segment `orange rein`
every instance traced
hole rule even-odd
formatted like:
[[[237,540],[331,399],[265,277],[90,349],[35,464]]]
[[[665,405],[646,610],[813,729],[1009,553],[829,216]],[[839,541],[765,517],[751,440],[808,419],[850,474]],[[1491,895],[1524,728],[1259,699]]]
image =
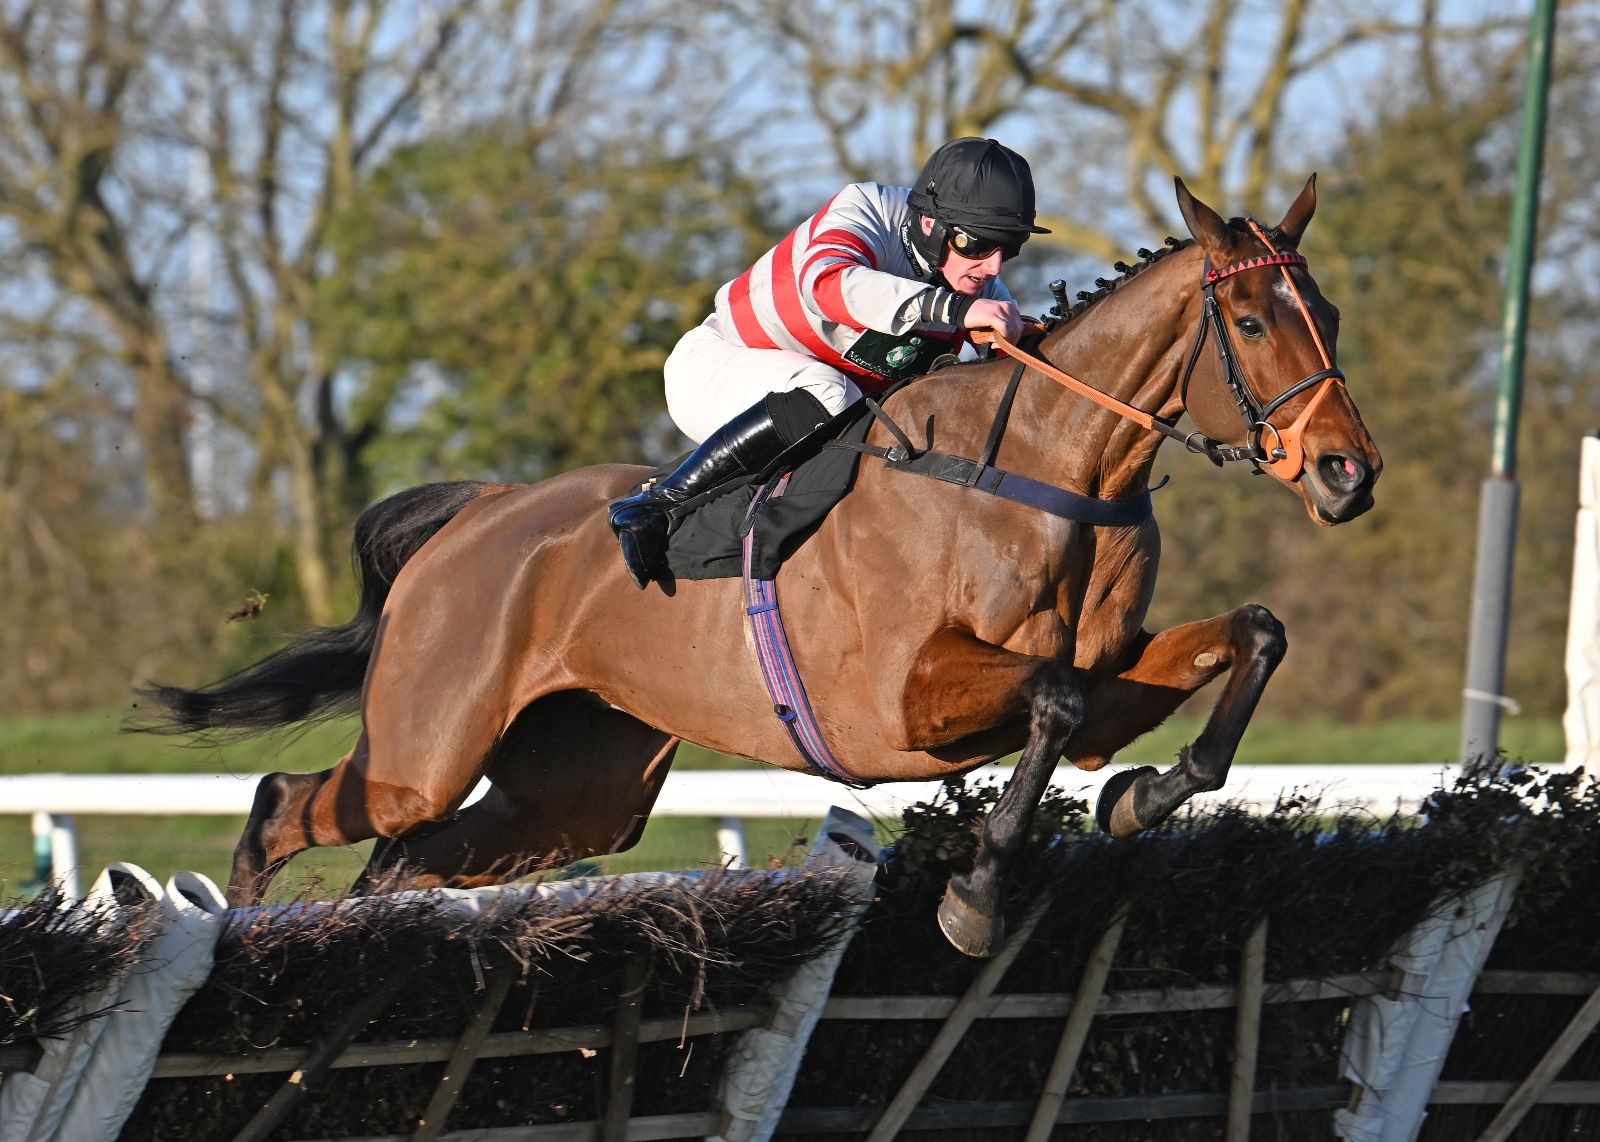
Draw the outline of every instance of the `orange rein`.
[[[1206,448],[1197,448],[1192,441],[1196,435],[1205,440],[1202,434],[1181,432],[1148,412],[1120,400],[1074,377],[1043,359],[1020,349],[997,331],[976,330],[971,333],[973,343],[992,345],[1016,360],[1098,405],[1150,431],[1154,431],[1185,444],[1190,450],[1212,455],[1215,462],[1222,462],[1214,452],[1215,445],[1208,441]],[[1046,328],[1041,322],[1025,322],[1025,329],[1042,331]],[[1223,445],[1223,454],[1232,450]]]
[[[1021,350],[997,331],[975,330],[970,337],[975,344],[990,344],[1060,384],[1099,405],[1151,431],[1159,431],[1169,426],[1158,423],[1152,414],[1113,397],[1057,368],[1043,359]],[[1029,323],[1024,328],[1042,330],[1044,325]]]

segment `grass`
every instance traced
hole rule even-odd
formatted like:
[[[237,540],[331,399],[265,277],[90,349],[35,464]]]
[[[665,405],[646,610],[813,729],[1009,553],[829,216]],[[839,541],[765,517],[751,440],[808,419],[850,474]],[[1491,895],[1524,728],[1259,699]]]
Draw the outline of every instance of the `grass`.
[[[1322,718],[1296,722],[1258,720],[1249,727],[1235,759],[1242,764],[1450,763],[1458,759],[1460,723],[1447,719],[1410,719],[1351,726]],[[1509,757],[1534,762],[1560,762],[1565,755],[1565,740],[1559,718],[1506,718],[1501,727],[1501,746]],[[1169,764],[1179,746],[1194,739],[1203,724],[1198,718],[1175,718],[1118,754],[1119,763]]]
[[[202,872],[220,886],[226,886],[232,850],[243,824],[243,817],[176,815],[172,817],[80,815],[76,820],[83,889],[96,872],[114,860],[131,861],[163,880],[181,869]],[[717,858],[714,820],[660,817],[648,823],[644,838],[634,850],[585,863],[598,871],[609,873],[660,869],[709,867]],[[338,889],[348,884],[362,869],[372,842],[350,846],[312,850],[294,859],[274,887],[273,898],[289,899],[319,879]],[[775,862],[791,864],[804,856],[817,821],[745,821],[747,859],[757,867]],[[26,816],[0,814],[0,900],[13,895],[32,878],[30,827]]]
[[[242,741],[225,746],[185,744],[177,738],[122,733],[118,711],[0,718],[0,774],[53,773],[132,773],[304,771],[326,768],[345,752],[355,735],[353,719],[324,725],[297,736]],[[1240,763],[1446,763],[1454,758],[1460,728],[1451,720],[1414,720],[1350,726],[1319,720],[1300,723],[1260,722],[1253,724],[1238,753]],[[188,868],[223,882],[243,818],[175,815],[165,818],[145,816],[82,816],[78,820],[80,866],[89,874],[113,860],[133,861],[161,878]],[[659,818],[649,824],[639,847],[597,862],[604,872],[700,867],[716,860],[715,825],[711,819]],[[788,860],[804,850],[815,821],[746,821],[746,841],[751,864]],[[1519,718],[1504,722],[1501,741],[1509,756],[1534,761],[1559,761],[1565,750],[1559,719]],[[306,853],[291,864],[282,884],[290,894],[309,878],[322,877],[339,886],[349,882],[363,864],[370,844]],[[31,877],[29,821],[0,807],[0,896],[7,895]],[[1199,720],[1179,717],[1122,752],[1119,762],[1165,765],[1200,730]],[[688,745],[681,747],[676,765],[680,769],[735,768],[754,764]]]

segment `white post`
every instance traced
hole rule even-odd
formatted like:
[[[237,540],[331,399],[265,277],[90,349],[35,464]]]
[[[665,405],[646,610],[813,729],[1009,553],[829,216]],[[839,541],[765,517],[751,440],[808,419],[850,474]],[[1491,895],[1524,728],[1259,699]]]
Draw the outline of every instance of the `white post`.
[[[79,862],[74,817],[69,814],[53,814],[51,832],[52,878],[59,886],[64,896],[69,899],[78,899],[82,896],[79,874]]]
[[[1568,686],[1568,701],[1563,720],[1567,764],[1593,767],[1600,762],[1600,430],[1594,430],[1582,440],[1580,477],[1568,635],[1565,661]]]
[[[55,884],[67,899],[78,899],[82,896],[79,876],[75,824],[72,815],[37,810],[31,814],[34,860],[34,880],[41,886]]]
[[[740,869],[747,867],[747,852],[741,818],[725,816],[717,820],[717,843],[722,865],[727,868]]]
[[[32,848],[34,861],[33,882],[42,887],[49,884],[52,879],[54,864],[52,844],[53,821],[50,813],[37,809],[31,815]]]

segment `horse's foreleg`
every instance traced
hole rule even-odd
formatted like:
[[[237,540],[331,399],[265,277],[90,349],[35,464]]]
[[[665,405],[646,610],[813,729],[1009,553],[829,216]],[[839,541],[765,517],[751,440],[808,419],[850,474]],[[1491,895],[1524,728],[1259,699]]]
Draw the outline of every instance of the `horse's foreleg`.
[[[1115,836],[1127,837],[1161,822],[1193,794],[1221,789],[1239,743],[1269,679],[1287,649],[1284,627],[1264,606],[1248,604],[1224,615],[1161,632],[1147,641],[1134,663],[1120,674],[1096,685],[1089,695],[1092,720],[1070,743],[1068,754],[1073,763],[1090,770],[1101,768],[1115,751],[1159,724],[1195,691],[1225,670],[1230,675],[1199,737],[1180,751],[1178,764],[1163,773],[1146,766],[1119,773],[1103,786],[1096,814],[1101,827]]]
[[[1030,719],[1029,738],[1011,778],[1007,781],[998,803],[987,818],[971,872],[953,877],[938,911],[941,930],[957,949],[971,956],[991,956],[1003,937],[1002,892],[1006,873],[1024,844],[1037,806],[1071,735],[1085,722],[1085,694],[1081,681],[1069,664],[1047,660],[1028,678],[1024,692]]]

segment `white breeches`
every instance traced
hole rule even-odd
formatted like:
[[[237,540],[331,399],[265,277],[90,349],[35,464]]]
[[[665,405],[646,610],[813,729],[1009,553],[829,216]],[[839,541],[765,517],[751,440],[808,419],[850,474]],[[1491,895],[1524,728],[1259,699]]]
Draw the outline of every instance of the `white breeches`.
[[[805,388],[833,414],[837,414],[862,395],[853,380],[844,373],[802,353],[779,349],[754,349],[733,344],[719,336],[715,314],[682,336],[664,365],[667,406],[673,421],[696,444],[769,393]]]

